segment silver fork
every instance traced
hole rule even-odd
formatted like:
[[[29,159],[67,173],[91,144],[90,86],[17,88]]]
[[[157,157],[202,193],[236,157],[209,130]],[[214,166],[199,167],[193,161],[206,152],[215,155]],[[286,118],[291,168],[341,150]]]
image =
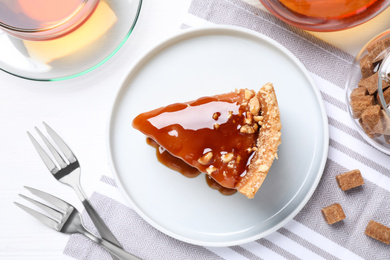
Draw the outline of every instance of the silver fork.
[[[63,233],[70,234],[79,233],[85,235],[85,236],[103,247],[112,254],[121,259],[131,260],[140,259],[108,241],[97,237],[86,229],[83,224],[79,213],[75,207],[68,203],[50,194],[30,187],[24,187],[36,196],[48,202],[57,208],[54,208],[23,195],[18,195],[27,200],[52,216],[50,217],[23,205],[17,202],[13,202],[22,209],[46,225],[55,230]]]
[[[71,150],[56,132],[44,122],[43,123],[48,133],[63,155],[62,156],[51,143],[36,126],[35,128],[38,133],[58,164],[58,167],[32,135],[28,131],[27,133],[35,148],[48,169],[57,180],[72,187],[75,191],[97,229],[102,238],[120,247],[122,246],[103,221],[89,202],[81,187],[80,180],[80,173],[81,171],[79,162]],[[115,256],[112,256],[114,260],[116,259]]]

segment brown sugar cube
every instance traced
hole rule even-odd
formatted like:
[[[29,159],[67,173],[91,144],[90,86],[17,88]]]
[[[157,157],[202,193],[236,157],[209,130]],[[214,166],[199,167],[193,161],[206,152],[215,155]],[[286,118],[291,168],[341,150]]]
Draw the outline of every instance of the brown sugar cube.
[[[377,137],[381,135],[380,134],[374,133],[367,127],[368,126],[362,123],[362,119],[360,117],[359,121],[358,121],[365,133],[371,138]]]
[[[390,228],[372,220],[370,220],[367,226],[365,231],[365,235],[369,236],[377,240],[386,244],[389,244],[390,242]]]
[[[342,208],[340,204],[339,203],[335,203],[331,205],[322,209],[321,211],[323,216],[325,220],[328,224],[333,224],[342,220],[346,218],[346,217]]]
[[[351,171],[340,174],[336,176],[336,180],[339,187],[344,191],[360,186],[364,184],[364,181],[361,174],[360,170],[356,169]]]
[[[372,96],[361,96],[359,97],[357,96],[352,99],[350,103],[353,115],[353,116],[355,119],[360,118],[364,110],[371,106],[375,104],[375,98]]]
[[[385,100],[386,103],[389,103],[390,101],[390,88],[388,88],[383,91],[383,96]],[[379,94],[378,92],[376,95],[377,103],[383,107],[380,101]],[[352,93],[351,94],[352,96]]]
[[[385,100],[386,103],[390,103],[390,88],[388,88],[383,91],[383,96]]]
[[[381,48],[377,48],[373,53],[369,54],[368,59],[372,64],[374,68],[376,64],[382,61],[385,56],[386,56],[387,52],[386,48],[382,47]]]
[[[360,97],[368,95],[367,89],[363,87],[360,87],[353,89],[350,95],[350,99],[352,100],[358,97]]]
[[[361,116],[362,121],[362,125],[364,125],[364,128],[372,134],[381,134],[384,132],[385,126],[384,127],[383,115],[381,111],[381,107],[378,105],[373,105],[375,106],[371,106],[364,110]]]
[[[359,87],[363,87],[366,88],[370,95],[374,93],[377,89],[378,73],[376,73],[366,78],[361,79],[358,84]]]
[[[368,49],[369,54],[377,54],[377,55],[384,51],[387,47],[390,47],[390,38],[387,38],[383,39],[367,46],[367,51]]]
[[[378,48],[379,50],[381,45],[382,45],[381,41],[376,41],[378,42],[371,43],[371,44],[367,46],[367,50],[369,54],[373,54],[373,53],[377,52]]]
[[[384,90],[390,86],[390,84],[384,80],[382,80],[382,89]]]
[[[366,78],[374,74],[374,66],[370,55],[368,54],[366,54],[360,61],[360,67],[361,73],[363,78]]]
[[[376,72],[376,73],[370,76],[359,81],[358,86],[361,87],[365,87],[369,93],[371,95],[375,93],[377,91],[378,87],[378,72]],[[382,81],[382,88],[384,89],[388,87],[389,85],[386,81]]]

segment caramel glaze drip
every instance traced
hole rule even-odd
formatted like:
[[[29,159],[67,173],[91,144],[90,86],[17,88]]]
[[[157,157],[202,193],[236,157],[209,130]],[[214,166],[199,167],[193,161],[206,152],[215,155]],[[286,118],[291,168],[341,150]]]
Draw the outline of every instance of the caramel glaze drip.
[[[148,144],[155,148],[156,150],[156,156],[159,161],[166,166],[171,169],[181,173],[183,175],[189,178],[194,178],[198,176],[201,172],[197,169],[184,162],[184,161],[179,158],[175,157],[168,152],[162,147],[152,139],[148,137],[146,140]]]
[[[227,188],[222,186],[218,183],[211,177],[209,175],[205,175],[206,181],[206,182],[210,188],[217,190],[222,194],[226,196],[229,196],[234,194],[238,191],[235,189]]]
[[[248,109],[248,105],[241,105],[244,100],[244,92],[242,89],[239,93],[235,92],[211,97],[206,97],[187,103],[178,103],[157,109],[138,115],[133,121],[133,127],[137,129],[158,143],[162,147],[175,157],[181,158],[184,162],[196,168],[200,171],[208,174],[217,182],[224,187],[234,189],[241,176],[245,175],[247,166],[253,154],[252,146],[254,148],[258,135],[258,131],[251,133],[244,133],[240,131],[241,126],[246,124]]]
[[[163,164],[169,168],[174,170],[189,178],[194,178],[198,176],[201,172],[196,168],[189,165],[179,158],[175,157],[172,155],[150,138],[148,137],[146,140],[148,144],[156,149],[156,155],[158,160]],[[223,187],[208,175],[205,175],[206,179],[206,182],[210,188],[217,190],[222,194],[227,196],[235,194],[238,190]]]

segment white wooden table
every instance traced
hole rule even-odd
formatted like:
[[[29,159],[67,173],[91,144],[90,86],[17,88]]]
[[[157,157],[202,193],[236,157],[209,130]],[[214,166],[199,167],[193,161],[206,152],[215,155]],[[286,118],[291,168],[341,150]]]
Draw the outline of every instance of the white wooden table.
[[[37,125],[42,128],[41,121],[49,122],[70,145],[82,163],[82,184],[87,194],[91,194],[102,173],[109,171],[106,149],[106,139],[107,123],[111,107],[122,80],[133,63],[149,49],[167,37],[178,32],[192,0],[169,0],[165,1],[151,0],[144,0],[138,23],[133,33],[120,51],[104,65],[91,73],[71,80],[49,83],[24,80],[0,71],[0,205],[1,209],[0,220],[0,259],[67,259],[62,253],[68,239],[67,235],[60,234],[44,227],[34,219],[23,212],[12,203],[21,200],[16,194],[26,193],[23,189],[24,185],[35,187],[50,192],[71,202],[79,209],[83,209],[74,192],[51,177],[40,160],[26,135],[26,131],[34,131],[33,127]],[[390,9],[371,21],[356,28],[341,32],[327,33],[313,33],[317,36],[355,55],[363,44],[376,34],[390,28]],[[251,4],[263,8],[257,0],[245,0]]]

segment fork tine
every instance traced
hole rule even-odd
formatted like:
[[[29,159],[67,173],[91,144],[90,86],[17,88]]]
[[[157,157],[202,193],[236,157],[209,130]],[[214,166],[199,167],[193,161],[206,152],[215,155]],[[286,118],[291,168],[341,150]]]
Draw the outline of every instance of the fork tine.
[[[34,210],[33,210],[30,208],[18,203],[19,202],[14,202],[16,205],[25,211],[29,214],[37,219],[46,225],[53,229],[58,230],[58,222]]]
[[[28,197],[21,194],[18,195],[23,198],[40,208],[45,211],[49,214],[55,218],[59,220],[62,219],[63,215],[63,213],[48,206],[42,203]]]
[[[72,207],[73,206],[64,201],[52,195],[47,193],[30,187],[24,186],[24,188],[25,188],[38,197],[49,202],[60,209],[61,210],[65,212],[70,208],[68,207]]]
[[[42,133],[36,126],[35,129],[38,133],[39,135],[42,139],[50,151],[55,159],[57,161],[61,168],[64,168],[68,165],[67,164],[58,152],[54,147]]]
[[[59,170],[52,160],[47,154],[36,140],[30,133],[31,132],[27,132],[27,136],[28,135],[36,150],[45,164],[49,171],[53,173],[53,174],[59,171]]]
[[[48,133],[52,138],[57,145],[64,154],[71,164],[77,160],[76,157],[68,146],[56,132],[48,125],[44,122],[43,121],[44,126],[45,126]]]

